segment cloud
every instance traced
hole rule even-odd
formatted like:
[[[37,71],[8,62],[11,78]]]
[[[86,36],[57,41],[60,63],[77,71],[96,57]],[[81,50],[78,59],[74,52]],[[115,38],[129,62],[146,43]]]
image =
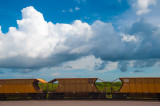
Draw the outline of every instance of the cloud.
[[[121,0],[118,0],[119,3],[121,3]]]
[[[38,69],[15,69],[13,68],[11,72],[16,73],[14,72],[25,73],[29,73],[34,71],[38,71]]]
[[[66,68],[70,69],[73,67],[69,65],[64,66],[65,70]]]
[[[107,64],[107,62],[104,62],[100,63],[95,63],[95,70],[104,70]]]
[[[91,28],[87,23],[83,23],[80,21],[74,21],[73,24],[54,24],[50,22],[46,22],[44,19],[42,14],[34,9],[33,7],[27,7],[22,10],[22,20],[17,20],[18,28],[12,27],[9,28],[9,32],[5,34],[1,33],[0,34],[0,47],[1,45],[0,52],[0,67],[7,68],[32,68],[47,67],[54,66],[65,61],[72,60],[73,60],[80,57],[84,55],[86,55],[86,50],[89,48],[85,46],[85,44],[91,35]]]
[[[66,10],[62,10],[62,12],[66,12]]]
[[[138,68],[150,67],[155,66],[159,61],[160,63],[160,60],[154,59],[151,59],[147,60],[142,60],[136,61],[133,63],[133,67]]]
[[[73,61],[77,59],[91,55],[100,60],[101,60],[100,65],[97,66],[98,70],[101,66],[102,69],[108,67],[101,63],[111,61],[113,62],[120,61],[118,65],[122,71],[126,71],[129,63],[124,61],[135,60],[140,60],[159,59],[160,57],[159,50],[160,52],[160,35],[159,37],[160,32],[160,28],[149,23],[145,19],[141,19],[134,22],[130,27],[126,28],[124,32],[120,33],[116,31],[111,23],[105,23],[101,21],[97,20],[90,25],[86,23],[79,20],[75,20],[72,24],[64,24],[58,23],[54,24],[51,22],[45,22],[43,15],[32,7],[27,7],[22,10],[22,20],[17,20],[18,28],[10,27],[8,32],[5,35],[0,29],[0,68],[10,68],[27,69],[26,71],[28,72],[28,69],[37,69],[44,67],[53,67],[69,61]],[[69,68],[74,68],[78,67],[77,65],[73,66],[69,64],[67,65],[72,67]],[[84,60],[82,66],[86,63]],[[96,64],[93,62],[93,66]]]
[[[59,76],[60,75],[57,71],[56,73],[52,73],[52,76],[55,77]]]
[[[160,60],[158,59],[141,59],[143,60],[138,60],[124,61],[119,61],[118,63],[118,67],[120,70],[120,71],[124,72],[128,70],[129,67],[136,68],[138,68],[137,70],[133,71],[134,73],[139,72],[144,72],[140,70],[139,69],[149,67],[159,67],[160,65]]]
[[[92,55],[88,55],[90,56],[85,56],[76,60],[72,61],[66,62],[63,64],[62,64],[61,68],[63,68],[68,69],[66,68],[78,69],[93,70],[95,70],[95,64],[102,64],[103,61],[101,59],[97,58],[96,58]]]
[[[69,12],[73,12],[73,9],[69,9]]]
[[[134,6],[137,10],[136,14],[139,15],[147,13],[148,13],[152,10],[148,7],[156,5],[156,0],[137,0],[137,2],[135,3],[133,3],[133,8]],[[134,2],[135,2],[135,1],[134,0]]]
[[[4,74],[4,72],[0,70],[0,74]]]
[[[79,7],[75,7],[76,12],[77,11],[81,9]]]
[[[70,12],[70,13],[80,10],[80,8],[76,6],[75,8],[71,8],[67,10],[62,10],[62,12]]]
[[[144,72],[143,70],[137,70],[133,71],[133,73],[137,73]]]
[[[78,4],[83,3],[87,2],[85,1],[87,0],[75,0]]]
[[[125,61],[120,61],[118,64],[118,66],[120,70],[120,71],[125,72],[128,70],[129,62]]]

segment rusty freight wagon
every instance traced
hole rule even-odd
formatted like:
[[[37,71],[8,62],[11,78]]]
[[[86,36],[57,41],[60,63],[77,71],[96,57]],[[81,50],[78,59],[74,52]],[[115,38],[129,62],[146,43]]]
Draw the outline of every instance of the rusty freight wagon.
[[[47,83],[47,82],[41,79],[0,79],[0,97],[1,99],[5,98],[4,99],[8,97],[24,97],[39,98],[45,98],[46,95],[43,93],[42,88],[41,90],[38,84],[40,81],[43,85],[43,83]]]
[[[159,98],[160,100],[160,77],[130,77],[126,78],[118,78],[122,81],[122,85],[120,89],[116,92],[112,90],[112,94],[113,98],[125,98],[129,97],[134,98]]]
[[[57,88],[52,91],[49,95],[49,98],[55,98],[72,97],[84,97],[101,98],[105,98],[106,96],[106,94],[102,92],[99,91],[95,85],[95,81],[99,78],[56,78],[49,82],[50,83],[52,83],[52,86],[54,82],[58,82],[58,84]]]

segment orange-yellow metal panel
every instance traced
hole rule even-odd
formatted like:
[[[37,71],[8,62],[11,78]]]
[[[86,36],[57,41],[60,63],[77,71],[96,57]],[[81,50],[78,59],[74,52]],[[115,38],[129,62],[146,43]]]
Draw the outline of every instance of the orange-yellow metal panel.
[[[155,86],[156,88],[155,84],[155,80],[154,79],[150,79],[149,82],[149,92],[151,93],[155,93]]]
[[[82,93],[95,92],[99,92],[97,88],[95,87],[94,83],[96,80],[96,78],[91,79],[93,78],[61,78],[63,79],[58,78],[58,79],[55,79],[49,82],[55,81],[57,80],[59,83],[57,89],[54,91],[58,93],[58,92],[61,93],[77,93],[84,92]]]
[[[28,92],[33,93],[37,93],[37,92],[34,88],[32,84],[30,87],[30,91]]]
[[[160,79],[155,79],[156,85],[156,92],[159,93],[160,93]]]
[[[3,86],[5,87],[3,88],[4,92],[5,93],[9,93],[9,85],[7,84]]]
[[[120,79],[123,83],[123,84],[119,92],[120,93],[160,93],[160,80],[159,76],[158,78],[154,77],[156,78],[153,77],[149,78],[151,77],[145,78],[146,77],[142,78],[144,77],[139,78],[137,77],[131,78],[127,77],[129,78],[120,78]]]
[[[39,81],[44,82],[45,82],[45,81],[41,79],[42,80],[32,79],[0,79],[0,93],[38,93],[39,91],[34,88],[33,83],[33,82],[38,83]]]
[[[130,79],[130,92],[132,93],[136,93],[137,92],[136,87],[136,79]]]
[[[76,83],[79,84],[81,83],[81,80],[76,80]]]
[[[71,86],[70,90],[74,93],[76,93],[76,85],[75,80],[71,80],[70,83],[71,83],[70,87]]]
[[[130,79],[126,78],[122,79],[121,79],[123,83],[123,85],[120,90],[119,92],[121,93],[125,93],[130,92]]]
[[[83,80],[82,81],[81,88],[81,92],[87,92],[86,86],[82,83],[86,82]]]
[[[38,81],[44,83],[49,83],[44,80],[42,79],[37,79]]]
[[[65,83],[64,86],[64,92],[70,92],[70,84],[69,83]]]
[[[88,90],[89,92],[93,92],[92,84],[88,84]]]
[[[10,86],[9,89],[10,89],[9,93],[11,93],[15,92],[15,85],[13,83],[12,85],[8,85]]]
[[[142,79],[142,83],[143,93],[149,93],[149,87],[148,89],[149,83],[148,79],[144,79],[146,78]]]
[[[20,84],[16,84],[15,87],[15,93],[19,93],[19,88],[20,90],[19,85]]]
[[[142,93],[142,79],[136,79],[136,87],[137,93]]]
[[[76,83],[75,86],[76,84],[76,92],[81,92],[81,87],[80,83]]]
[[[3,86],[4,85],[0,84],[0,93],[3,93]]]
[[[64,86],[65,88],[64,84],[61,83],[59,87],[60,88],[60,92],[64,92],[64,88],[63,90]]]

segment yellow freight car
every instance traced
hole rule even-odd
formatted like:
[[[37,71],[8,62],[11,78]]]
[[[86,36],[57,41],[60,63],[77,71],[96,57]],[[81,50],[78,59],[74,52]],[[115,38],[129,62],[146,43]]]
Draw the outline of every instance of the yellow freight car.
[[[29,97],[34,98],[39,97],[37,98],[45,97],[44,92],[43,94],[42,88],[41,90],[38,84],[39,82],[43,83],[47,83],[47,82],[41,79],[0,79],[0,98],[15,97]]]
[[[152,98],[160,98],[160,77],[133,77],[129,78],[131,77],[128,77],[124,78],[119,78],[122,82],[122,86],[120,90],[117,92],[115,92],[111,95],[113,95],[113,98],[124,98],[131,97],[133,98],[138,97],[149,98],[147,97]]]
[[[58,87],[54,90],[52,92],[49,97],[52,98],[56,98],[71,97],[89,97],[91,96],[93,98],[104,98],[106,97],[105,93],[100,92],[96,87],[95,85],[95,81],[99,78],[56,78],[49,82],[50,83],[55,83],[53,82],[58,81]]]

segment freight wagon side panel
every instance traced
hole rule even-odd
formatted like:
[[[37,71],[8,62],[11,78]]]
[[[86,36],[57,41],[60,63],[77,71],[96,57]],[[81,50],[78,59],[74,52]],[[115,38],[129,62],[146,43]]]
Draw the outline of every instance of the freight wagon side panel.
[[[13,81],[10,81],[10,86],[9,84],[10,88],[9,86],[10,89],[9,93],[15,92],[15,85]]]
[[[10,79],[12,80],[6,79],[8,80],[0,80],[0,93],[38,93],[38,91],[33,87],[36,85],[33,85],[33,81],[35,81],[35,79]]]
[[[73,86],[69,89],[72,91],[74,92],[72,93],[76,92],[76,82],[75,84],[76,81],[75,80],[71,80],[70,84],[71,83],[70,87],[71,86]]]
[[[65,93],[63,92],[68,93],[84,93],[95,92],[99,92],[97,88],[96,88],[94,84],[97,79],[93,78],[94,79],[82,78],[83,79],[78,78],[74,78],[68,79],[69,78],[63,79],[64,78],[60,79],[57,79],[53,81],[58,81],[58,87],[53,91],[56,93]]]
[[[64,92],[70,92],[71,84],[70,85],[70,80],[64,80]]]
[[[9,93],[10,87],[8,83],[4,82],[5,85],[3,87],[4,93]]]
[[[136,87],[136,79],[132,79],[131,81],[130,79],[130,92],[133,93],[137,92]]]
[[[160,78],[120,78],[120,80],[121,80],[123,84],[119,92],[120,93],[160,93]]]
[[[1,93],[5,92],[3,90],[3,83],[4,82],[0,81],[0,93]]]
[[[156,93],[155,90],[155,86],[156,88],[155,84],[155,80],[153,78],[149,80],[149,92],[152,93]]]
[[[25,92],[28,93],[37,93],[33,85],[34,80],[26,80],[25,87],[26,87]]]
[[[82,79],[84,80],[81,80],[81,92],[88,92],[88,91],[87,87],[88,83],[86,79]]]
[[[81,81],[79,80],[74,80],[77,82],[75,84],[76,88],[75,92],[81,92],[81,83],[80,85]]]
[[[159,93],[160,93],[160,77],[159,79],[155,79],[156,81],[155,80],[156,84],[156,92]]]
[[[136,88],[137,92],[135,93],[142,93],[142,79],[136,79]]]
[[[88,92],[97,92],[97,89],[94,84],[90,83],[88,85]]]
[[[19,93],[20,89],[19,86],[21,84],[15,84],[15,92],[13,93]]]
[[[127,78],[124,79],[122,78],[119,79],[121,80],[123,84],[119,92],[120,93],[126,93],[130,92],[130,80]]]
[[[145,78],[143,80],[142,78],[142,83],[143,93],[149,93],[149,86],[148,88],[149,84],[149,80]]]

